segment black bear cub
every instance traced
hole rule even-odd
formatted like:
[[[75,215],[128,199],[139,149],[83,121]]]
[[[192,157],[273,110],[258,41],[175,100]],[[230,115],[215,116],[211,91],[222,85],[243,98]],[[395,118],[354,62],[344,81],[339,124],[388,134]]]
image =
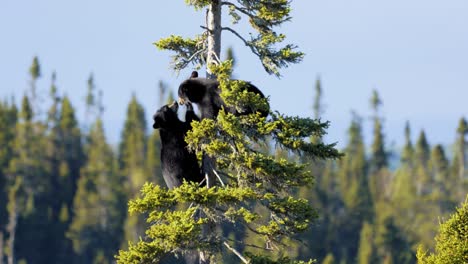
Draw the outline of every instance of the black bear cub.
[[[161,156],[162,174],[168,188],[172,189],[181,185],[183,180],[201,183],[203,179],[195,153],[188,151],[185,139],[185,135],[191,128],[190,124],[192,120],[199,120],[195,114],[190,103],[187,103],[186,108],[180,107],[176,101],[170,105],[166,105],[160,108],[153,117],[154,120],[153,129],[159,129],[161,141]],[[183,122],[178,117],[184,114]],[[179,110],[183,113],[178,114]],[[185,115],[182,111],[186,110]]]
[[[197,105],[201,112],[201,119],[207,118],[212,119],[216,118],[217,114],[222,107],[226,110],[236,115],[242,115],[249,114],[253,112],[251,109],[246,109],[240,113],[235,109],[226,106],[220,95],[219,81],[205,78],[198,78],[198,74],[195,70],[191,75],[191,77],[180,84],[178,91],[178,95],[182,102],[188,101]],[[250,82],[245,88],[250,92],[258,94],[263,98],[266,98],[261,91]],[[260,113],[264,116],[268,116],[268,111],[263,111]]]

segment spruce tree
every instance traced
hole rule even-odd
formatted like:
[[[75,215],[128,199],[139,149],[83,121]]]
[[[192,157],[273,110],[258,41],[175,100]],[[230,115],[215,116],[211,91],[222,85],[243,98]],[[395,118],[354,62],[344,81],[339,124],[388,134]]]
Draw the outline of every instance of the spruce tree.
[[[15,138],[13,150],[13,157],[9,164],[8,170],[8,174],[11,179],[21,178],[21,183],[18,200],[25,202],[18,205],[18,208],[23,208],[18,216],[18,221],[16,227],[16,245],[25,245],[18,248],[15,254],[15,259],[19,260],[23,258],[28,262],[45,263],[52,251],[46,248],[49,233],[51,204],[51,176],[47,170],[48,163],[47,156],[44,150],[47,149],[47,143],[45,135],[46,129],[45,124],[38,121],[33,121],[33,111],[28,97],[24,96],[22,100],[21,110],[19,114],[19,121],[15,129]]]
[[[161,145],[159,134],[159,132],[155,130],[148,136],[147,150],[146,157],[147,155],[146,171],[146,175],[149,175],[149,181],[154,182],[161,186],[166,186],[162,176],[161,171],[160,153]]]
[[[15,138],[15,130],[17,119],[17,110],[14,102],[10,103],[5,101],[0,103],[0,144],[2,147],[0,150],[0,201],[5,201],[0,203],[0,262],[3,263],[5,254],[4,249],[4,245],[6,244],[8,235],[7,225],[9,221],[9,213],[7,209],[9,201],[8,195],[12,184],[12,179],[8,179],[7,175],[8,171],[7,172],[8,165],[13,156],[13,145]]]
[[[147,145],[146,126],[145,113],[143,108],[137,100],[135,95],[133,95],[127,109],[127,114],[122,133],[119,149],[119,161],[120,169],[126,178],[126,186],[128,198],[133,198],[137,195],[143,184],[151,179],[149,174],[146,173],[146,163]],[[137,241],[139,236],[143,236],[145,227],[143,219],[129,215],[126,220],[125,229],[125,241]]]
[[[421,196],[430,192],[430,181],[431,183],[430,175],[428,169],[428,165],[430,158],[430,147],[425,134],[424,130],[422,130],[417,140],[415,147],[415,151],[414,160],[416,171],[416,179],[415,177],[416,184],[416,188],[417,194]]]
[[[72,240],[74,252],[77,254],[77,263],[92,263],[103,258],[108,263],[110,263],[122,240],[125,215],[125,211],[123,207],[125,203],[125,197],[122,184],[123,180],[118,171],[118,166],[116,157],[106,140],[101,120],[98,118],[91,128],[85,150],[87,158],[87,162],[81,170],[73,207],[74,217],[71,223],[67,236]]]
[[[17,110],[15,104],[4,101],[5,102],[0,102],[0,144],[2,147],[0,150],[0,201],[7,201],[7,184],[8,186],[7,171],[8,165],[13,156],[13,151],[15,136],[15,129],[17,121]],[[6,225],[8,215],[6,208],[6,202],[4,203],[0,203],[0,233],[6,231],[2,228]]]
[[[177,71],[181,70],[191,64],[198,68],[207,65],[217,64],[220,62],[221,40],[221,32],[229,32],[233,34],[252,51],[252,53],[258,57],[266,72],[279,76],[280,74],[279,69],[285,67],[292,63],[297,63],[301,61],[303,57],[304,53],[295,51],[297,47],[291,44],[287,44],[279,48],[280,44],[285,40],[285,35],[277,32],[273,29],[290,20],[290,2],[285,0],[263,1],[254,0],[242,1],[196,0],[191,1],[185,0],[187,4],[193,6],[197,11],[206,8],[207,13],[206,20],[206,25],[200,26],[205,30],[203,33],[192,38],[184,38],[181,36],[173,36],[159,40],[155,44],[159,49],[170,50],[175,52],[172,63],[174,69]],[[227,9],[228,14],[232,19],[232,26],[235,26],[242,18],[246,18],[255,32],[250,32],[250,40],[244,37],[232,27],[222,25],[221,19],[223,8]],[[214,78],[209,67],[207,69],[208,77]]]
[[[358,250],[360,230],[364,221],[372,222],[373,213],[372,208],[373,208],[372,199],[369,187],[368,174],[367,176],[368,166],[365,154],[365,147],[362,132],[362,120],[357,114],[353,114],[351,124],[348,130],[348,143],[344,151],[346,154],[339,162],[339,180],[340,188],[347,213],[346,218],[346,224],[342,226],[342,235],[346,238],[344,251],[342,258],[351,259],[355,259]]]
[[[403,165],[408,165],[406,166],[412,167],[413,163],[413,158],[414,150],[411,139],[411,130],[409,121],[407,121],[405,125],[404,135],[405,139],[405,143],[401,154],[401,158],[400,160]]]
[[[127,113],[119,147],[119,162],[120,168],[123,172],[128,177],[129,189],[132,194],[136,194],[146,180],[147,182],[147,177],[143,172],[145,167],[146,153],[146,142],[147,138],[146,133],[146,126],[145,113],[143,107],[137,100],[135,95],[133,95],[127,109]]]
[[[411,248],[411,244],[405,236],[403,231],[396,223],[394,216],[391,215],[389,210],[386,211],[388,212],[380,214],[376,221],[375,243],[377,250],[377,263],[396,263],[407,264],[414,263],[415,259],[414,258],[415,255]]]
[[[40,115],[39,100],[39,96],[37,86],[37,81],[41,76],[42,75],[41,68],[38,57],[36,56],[35,56],[29,69],[30,79],[30,93],[29,97],[32,109],[35,115]]]
[[[402,209],[402,213],[409,214],[414,205],[416,188],[415,190],[415,182],[413,177],[414,171],[413,161],[414,149],[411,140],[411,136],[410,125],[408,120],[405,125],[404,134],[405,139],[405,143],[402,150],[400,155],[401,157],[401,164],[394,174],[394,178],[392,182],[392,200],[394,203],[396,208]]]
[[[68,174],[61,174],[61,166],[63,158],[62,143],[62,132],[60,126],[60,111],[61,99],[58,93],[56,82],[56,75],[54,71],[51,80],[51,84],[49,94],[52,103],[47,113],[47,120],[46,118],[47,129],[46,140],[47,140],[45,152],[47,157],[47,173],[50,178],[50,187],[51,191],[48,195],[53,196],[48,199],[50,207],[50,224],[47,231],[51,241],[49,246],[55,249],[55,254],[49,257],[49,263],[58,263],[65,260],[66,256],[69,252],[65,252],[70,248],[67,247],[68,241],[65,236],[65,232],[67,228],[67,223],[60,220],[62,208],[67,206],[64,203],[64,196],[71,192],[63,182],[68,180]]]
[[[375,235],[373,229],[372,225],[365,221],[362,227],[360,235],[359,248],[357,256],[357,263],[360,264],[370,264],[375,262],[374,249],[375,245],[373,240]]]
[[[73,201],[77,187],[77,183],[84,160],[84,155],[82,147],[82,139],[81,134],[75,114],[75,110],[67,96],[63,96],[60,100],[60,106],[55,123],[52,130],[49,135],[51,146],[49,151],[52,173],[53,173],[54,199],[54,205],[53,220],[56,227],[55,233],[54,246],[55,250],[54,259],[56,263],[61,263],[69,261],[73,258],[73,251],[71,241],[66,237],[66,233],[72,220],[73,214]]]
[[[379,96],[377,91],[373,89],[373,93],[371,99],[371,108],[373,111],[373,124],[374,128],[373,135],[373,140],[371,148],[371,154],[370,167],[371,173],[377,172],[388,165],[388,159],[387,154],[385,149],[384,136],[382,130],[382,119],[379,115],[379,111],[381,104],[382,106],[382,101]]]
[[[456,140],[454,146],[454,154],[453,161],[451,167],[451,176],[448,182],[449,188],[452,192],[451,195],[453,199],[459,202],[463,199],[466,194],[466,190],[468,189],[468,179],[466,167],[467,159],[467,149],[468,145],[466,140],[466,136],[468,133],[468,124],[465,118],[461,118],[458,125],[456,133]]]
[[[322,262],[322,264],[335,264],[335,259],[333,255],[334,254],[330,254],[331,253],[327,254],[327,255]]]
[[[80,174],[80,170],[84,163],[84,156],[82,142],[82,134],[76,117],[75,110],[68,96],[64,96],[61,105],[59,121],[61,137],[61,152],[63,158],[60,165],[60,175],[62,180],[61,185],[63,189],[63,200],[66,207],[64,210],[68,210],[70,216],[69,219],[70,220],[74,194],[76,193],[77,183]]]
[[[200,157],[213,161],[215,166],[203,166],[205,173],[210,173],[205,187],[187,183],[171,191],[149,183],[143,187],[141,197],[130,202],[130,212],[150,215],[147,220],[150,225],[146,232],[147,237],[136,244],[130,243],[128,251],[121,251],[117,257],[119,263],[156,262],[169,253],[185,253],[190,250],[199,250],[201,263],[213,263],[220,259],[221,252],[229,252],[235,255],[244,263],[266,263],[269,257],[238,250],[238,242],[229,240],[216,230],[220,224],[245,226],[252,235],[263,239],[263,244],[247,245],[265,249],[261,253],[280,252],[282,242],[298,233],[305,231],[316,215],[307,200],[295,198],[292,194],[295,188],[311,183],[312,177],[305,165],[273,157],[256,149],[254,142],[262,142],[271,137],[277,145],[292,152],[304,155],[310,155],[318,159],[332,159],[341,156],[333,146],[322,143],[311,143],[305,140],[312,135],[322,136],[329,123],[298,117],[288,117],[272,111],[268,119],[258,114],[237,117],[221,111],[215,120],[207,119],[192,123],[193,130],[186,137],[189,147]],[[273,28],[290,19],[290,3],[284,0],[266,1],[240,1],[236,3],[225,1],[213,0],[209,1],[185,1],[197,9],[207,8],[207,24],[205,33],[193,39],[185,39],[176,35],[155,43],[159,48],[174,50],[174,70],[180,70],[193,62],[198,66],[207,65],[207,76],[211,78],[217,77],[220,84],[221,96],[226,104],[240,108],[248,105],[260,110],[267,110],[267,101],[254,94],[242,92],[245,82],[230,80],[232,66],[230,62],[220,62],[221,31],[229,31],[239,37],[260,59],[265,70],[278,76],[280,68],[302,60],[303,53],[294,51],[293,44],[276,49],[286,36],[275,32]],[[236,22],[244,14],[258,34],[248,41],[232,28],[221,26],[221,7],[226,7]],[[278,257],[278,263],[293,263],[289,257]],[[266,215],[253,210],[258,204]],[[185,205],[184,209],[172,210],[176,205]]]
[[[324,108],[322,100],[323,93],[322,88],[320,76],[316,78],[315,87],[315,94],[313,106],[313,118],[315,119],[319,119],[322,115],[324,111]]]
[[[437,144],[433,149],[431,152],[429,167],[432,173],[432,177],[431,177],[435,182],[440,183],[442,184],[448,180],[449,168],[449,162],[445,154],[445,152],[442,146],[443,145]]]
[[[429,254],[425,251],[422,245],[419,246],[417,253],[418,264],[461,264],[468,263],[468,196],[466,196],[465,202],[451,215],[449,219],[441,224],[437,235],[435,239],[436,244],[434,252]]]

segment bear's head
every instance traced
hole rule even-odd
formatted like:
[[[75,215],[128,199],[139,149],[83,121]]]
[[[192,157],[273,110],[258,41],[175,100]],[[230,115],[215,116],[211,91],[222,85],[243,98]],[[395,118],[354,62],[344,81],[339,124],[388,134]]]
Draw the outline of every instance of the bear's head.
[[[182,103],[184,103],[187,101],[194,103],[199,103],[203,101],[207,94],[208,89],[214,90],[210,87],[216,88],[218,85],[217,81],[204,78],[189,78],[181,83],[178,90],[178,95]]]
[[[191,105],[189,102],[179,106],[179,104],[175,101],[171,104],[169,104],[162,107],[154,114],[153,118],[154,122],[153,127],[155,129],[172,129],[174,130],[179,129],[186,130],[190,128],[190,122],[196,118]]]

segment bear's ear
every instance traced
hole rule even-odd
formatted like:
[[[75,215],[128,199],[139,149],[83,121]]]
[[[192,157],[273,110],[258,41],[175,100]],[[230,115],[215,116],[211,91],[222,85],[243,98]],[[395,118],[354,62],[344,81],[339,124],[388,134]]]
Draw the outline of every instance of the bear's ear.
[[[158,129],[162,127],[163,127],[164,121],[163,116],[162,118],[159,114],[155,114],[157,115],[154,115],[153,120],[154,120],[153,127],[154,129]]]
[[[175,113],[177,113],[179,107],[178,102],[174,100],[172,104],[169,105],[169,109],[173,111]]]

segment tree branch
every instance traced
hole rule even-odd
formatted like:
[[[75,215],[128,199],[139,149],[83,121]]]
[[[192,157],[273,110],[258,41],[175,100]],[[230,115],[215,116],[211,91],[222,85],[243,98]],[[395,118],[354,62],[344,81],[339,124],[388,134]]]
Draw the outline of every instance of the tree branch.
[[[185,59],[186,63],[184,64],[188,65],[188,63],[192,62],[192,61],[196,56],[205,51],[206,51],[206,48],[202,49],[201,49],[196,52],[193,54],[187,59]]]
[[[242,260],[242,262],[247,264],[251,262],[249,261],[242,256],[237,250],[232,247],[225,241],[222,243],[231,251]]]
[[[234,9],[246,15],[251,18],[254,18],[255,16],[247,11],[245,8],[242,8],[230,2],[222,2],[221,5],[231,6],[235,8]]]
[[[260,57],[261,57],[260,55],[251,44],[236,31],[233,29],[229,27],[222,27],[221,30],[225,30],[229,31],[235,35],[244,42],[245,45],[249,47],[254,54]]]

